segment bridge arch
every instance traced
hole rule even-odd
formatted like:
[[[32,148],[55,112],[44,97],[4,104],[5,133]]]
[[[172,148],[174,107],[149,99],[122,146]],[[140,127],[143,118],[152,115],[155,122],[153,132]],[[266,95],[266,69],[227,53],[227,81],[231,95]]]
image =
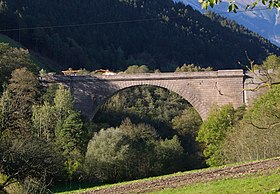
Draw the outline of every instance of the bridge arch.
[[[125,82],[115,83],[115,89],[108,93],[104,99],[102,99],[93,114],[91,119],[93,118],[95,114],[106,101],[114,95],[119,92],[129,88],[140,86],[151,86],[163,88],[168,90],[174,92],[180,96],[193,106],[203,120],[207,117],[208,110],[206,106],[204,105],[196,94],[194,88],[191,88],[193,87],[189,85],[185,87],[183,87],[179,86],[173,83],[156,81],[157,82],[145,81],[134,81],[136,82],[131,81],[129,82]]]
[[[74,98],[74,106],[87,119],[91,120],[101,105],[111,96],[115,93],[126,88],[143,85],[148,85],[161,87],[174,92],[180,95],[194,107],[200,115],[203,120],[207,119],[209,112],[211,106],[215,105],[219,105],[219,106],[230,103],[236,108],[240,106],[244,103],[244,88],[246,87],[244,84],[244,75],[243,70],[217,70],[219,71],[199,72],[177,73],[156,73],[134,74],[120,74],[108,76],[103,75],[85,76],[54,76],[47,80],[48,83],[61,83],[69,87]]]

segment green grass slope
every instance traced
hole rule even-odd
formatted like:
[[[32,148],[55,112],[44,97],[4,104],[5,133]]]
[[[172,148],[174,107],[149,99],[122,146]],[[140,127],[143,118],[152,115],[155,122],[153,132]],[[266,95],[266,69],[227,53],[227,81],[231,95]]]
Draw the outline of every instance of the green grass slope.
[[[203,183],[199,183],[177,188],[171,189],[166,189],[161,191],[151,192],[154,194],[196,194],[200,193],[215,194],[231,193],[240,194],[247,193],[245,194],[254,193],[280,193],[280,170],[274,170],[269,172],[252,175],[249,175],[245,177],[239,178],[231,178]]]
[[[151,193],[149,192],[158,193],[170,193],[174,194],[179,193],[280,193],[280,158],[276,158],[272,159],[241,164],[236,164],[212,168],[197,170],[156,177],[132,181],[83,189],[72,191],[66,191],[59,194],[80,193],[90,194],[98,190],[98,193]]]

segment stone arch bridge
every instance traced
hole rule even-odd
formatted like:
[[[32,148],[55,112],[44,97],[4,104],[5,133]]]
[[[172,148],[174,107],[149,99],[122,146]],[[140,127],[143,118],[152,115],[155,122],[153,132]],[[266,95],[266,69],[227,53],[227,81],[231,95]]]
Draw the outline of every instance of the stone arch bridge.
[[[74,98],[74,107],[78,110],[88,119],[92,119],[102,104],[103,105],[106,101],[106,100],[119,91],[131,87],[143,85],[150,85],[165,88],[178,94],[190,103],[197,111],[203,120],[207,118],[212,105],[222,105],[230,103],[236,108],[244,104],[249,104],[256,94],[252,92],[244,90],[244,88],[249,87],[253,82],[254,78],[245,74],[242,70],[218,70],[220,71],[197,72],[175,73],[156,73],[134,74],[101,75],[95,76],[66,76],[56,75],[46,80],[49,83],[62,83],[71,89],[71,92]]]

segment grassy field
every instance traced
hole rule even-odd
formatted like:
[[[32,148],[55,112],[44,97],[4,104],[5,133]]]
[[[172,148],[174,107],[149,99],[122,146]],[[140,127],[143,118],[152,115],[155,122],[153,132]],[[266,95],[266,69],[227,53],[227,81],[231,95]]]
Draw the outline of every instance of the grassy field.
[[[200,183],[194,184],[179,188],[169,189],[161,190],[163,191],[152,192],[152,194],[196,194],[202,193],[213,194],[236,193],[234,194],[263,193],[280,193],[280,170],[274,172],[266,174],[261,174],[240,178],[232,178],[214,181],[209,182],[205,183]]]

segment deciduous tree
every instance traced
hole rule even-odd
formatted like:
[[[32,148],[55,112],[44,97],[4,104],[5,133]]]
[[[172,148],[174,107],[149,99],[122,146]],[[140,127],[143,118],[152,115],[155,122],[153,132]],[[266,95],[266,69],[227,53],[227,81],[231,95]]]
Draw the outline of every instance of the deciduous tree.
[[[256,160],[263,159],[271,157],[275,157],[279,155],[280,145],[279,147],[280,131],[280,85],[275,85],[265,94],[259,98],[254,102],[253,106],[248,109],[240,123],[233,128],[226,136],[225,140],[223,144],[224,150],[224,154],[225,158],[228,163],[237,162],[241,162],[251,160]]]
[[[17,181],[24,185],[26,180],[31,178],[39,180],[43,180],[46,181],[39,184],[49,184],[53,178],[62,174],[63,170],[63,159],[58,153],[55,147],[51,144],[45,142],[38,139],[11,139],[6,137],[0,136],[0,173],[6,174],[6,180],[0,183],[0,191],[5,191],[5,187],[14,182]]]
[[[202,123],[202,119],[201,118],[197,112],[193,107],[188,107],[183,111],[181,115],[177,116],[173,119],[172,120],[172,124],[173,128],[178,134],[181,141],[181,143],[186,153],[189,157],[188,160],[192,159],[193,161],[194,162],[188,161],[193,164],[192,165],[196,166],[200,166],[201,164],[202,156],[201,158],[202,152],[201,145],[196,141],[196,137],[200,127]]]
[[[86,155],[86,166],[88,174],[92,177],[96,176],[102,180],[107,181],[117,181],[141,178],[166,173],[173,172],[181,169],[181,167],[183,156],[183,149],[177,135],[170,139],[160,140],[154,128],[146,124],[133,124],[128,118],[118,127],[114,128],[103,129],[99,132],[97,132],[89,143]]]
[[[40,92],[38,78],[31,72],[26,69],[28,68],[20,68],[22,69],[17,69],[13,71],[12,76],[7,87],[7,91],[5,91],[5,95],[3,96],[5,104],[5,110],[11,112],[7,115],[9,119],[8,123],[10,126],[9,128],[16,134],[27,135],[27,134],[31,135],[32,131],[31,116],[32,118],[32,106],[37,103]]]
[[[13,70],[20,68],[26,67],[28,70],[33,71],[37,68],[36,67],[31,60],[30,57],[29,51],[21,48],[14,48],[9,45],[10,44],[4,43],[0,43],[0,85],[1,85],[5,82],[7,82],[10,77]]]
[[[204,143],[205,147],[204,151],[203,152],[206,158],[206,163],[211,166],[216,166],[220,165],[224,163],[222,149],[223,142],[226,135],[226,134],[233,125],[234,123],[234,115],[235,111],[232,105],[226,105],[222,107],[216,107],[210,112],[209,116],[206,121],[204,121],[199,131],[198,132],[197,141]]]
[[[50,105],[48,102],[44,102],[44,104],[42,105],[33,105],[32,110],[32,118],[33,128],[35,129],[35,133],[37,137],[47,140],[45,141],[50,141],[54,139],[55,135],[55,129],[57,121],[56,117],[55,116],[56,112],[55,107]]]

